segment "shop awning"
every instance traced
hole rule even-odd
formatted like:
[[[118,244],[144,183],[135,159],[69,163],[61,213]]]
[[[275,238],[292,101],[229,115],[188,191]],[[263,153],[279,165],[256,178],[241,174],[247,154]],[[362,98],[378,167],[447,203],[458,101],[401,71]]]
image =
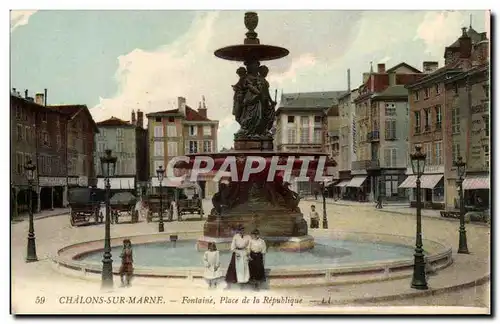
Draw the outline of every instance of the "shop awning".
[[[367,177],[368,176],[362,175],[364,176],[357,176],[353,177],[350,181],[346,186],[349,187],[354,187],[358,188],[362,186]]]
[[[111,189],[124,189],[128,190],[131,189],[135,189],[135,178],[110,178],[110,183]],[[97,188],[101,189],[105,189],[105,185],[104,178],[98,178],[97,184]]]
[[[469,190],[486,189],[490,189],[490,179],[489,175],[476,175],[472,176],[466,176],[466,177],[463,182],[463,190]]]
[[[434,188],[443,177],[443,175],[441,174],[436,174],[434,175],[422,175],[420,179],[421,181],[421,188],[424,189],[434,189]],[[399,188],[416,188],[416,181],[417,177],[414,175],[409,175],[399,186]]]
[[[336,184],[335,187],[346,187],[348,183],[349,185],[350,181],[351,180],[342,180],[342,181]]]

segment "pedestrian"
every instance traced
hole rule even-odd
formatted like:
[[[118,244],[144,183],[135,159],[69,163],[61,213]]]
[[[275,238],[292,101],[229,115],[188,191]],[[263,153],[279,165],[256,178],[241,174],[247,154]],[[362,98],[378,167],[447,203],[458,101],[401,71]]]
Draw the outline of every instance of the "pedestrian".
[[[311,205],[310,218],[310,228],[319,228],[319,220],[320,218],[318,213],[315,209],[315,205]]]
[[[226,273],[225,280],[229,289],[232,284],[236,283],[241,284],[247,283],[249,280],[248,253],[249,238],[244,235],[244,228],[241,224],[236,228],[237,233],[233,237],[231,245],[232,256]]]
[[[217,288],[218,279],[222,276],[220,270],[220,256],[218,251],[214,242],[208,242],[208,250],[204,253],[203,260],[205,266],[204,277],[208,284],[210,289]]]
[[[260,289],[260,284],[266,280],[265,274],[264,261],[264,256],[267,251],[266,243],[260,236],[258,229],[252,230],[251,237],[248,247],[249,253],[249,265],[250,281],[253,283],[256,290]]]
[[[121,266],[119,270],[119,274],[121,279],[122,287],[130,286],[131,281],[133,273],[133,254],[131,241],[128,238],[123,241],[123,248],[122,252],[120,256],[121,260]]]
[[[377,209],[381,209],[383,208],[382,203],[382,195],[378,195],[378,197],[376,207]]]
[[[315,200],[319,199],[318,198],[318,194],[319,194],[317,190],[314,191]]]

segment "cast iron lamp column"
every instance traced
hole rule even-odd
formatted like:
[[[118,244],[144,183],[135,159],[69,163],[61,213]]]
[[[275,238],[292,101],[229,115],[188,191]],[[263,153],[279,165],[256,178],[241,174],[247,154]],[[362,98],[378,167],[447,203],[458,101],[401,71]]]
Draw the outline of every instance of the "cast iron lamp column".
[[[416,198],[417,202],[416,211],[416,245],[414,257],[414,268],[411,286],[412,288],[420,290],[427,290],[428,288],[425,270],[426,264],[423,252],[422,233],[421,201],[421,185],[420,178],[423,174],[425,169],[426,154],[421,152],[421,146],[417,145],[415,148],[416,152],[410,155],[413,174],[416,174],[417,178],[416,183]]]
[[[460,155],[455,163],[457,171],[457,183],[459,187],[460,211],[460,216],[459,239],[459,247],[457,252],[461,254],[467,254],[469,253],[467,245],[467,240],[465,226],[465,206],[463,192],[463,183],[465,172],[466,164]]]
[[[32,189],[35,176],[36,167],[30,159],[24,167],[26,174],[28,182],[28,189],[29,193],[28,197],[29,203],[28,201],[29,211],[29,226],[27,242],[27,251],[26,262],[34,262],[38,261],[36,250],[36,246],[34,226],[34,221],[32,201]]]
[[[326,201],[327,187],[326,189],[325,184],[323,181],[322,186],[323,205],[323,226],[322,224],[323,229],[328,229],[328,224],[326,208]]]
[[[104,156],[100,158],[101,162],[102,173],[105,178],[105,191],[106,195],[105,200],[106,207],[105,224],[105,230],[104,251],[102,263],[102,283],[101,281],[102,288],[113,288],[113,277],[111,247],[110,242],[111,238],[110,231],[110,188],[111,190],[110,181],[110,177],[114,175],[117,157],[111,155],[111,150],[107,149]]]
[[[162,182],[164,178],[164,175],[165,171],[163,168],[163,166],[159,166],[157,170],[156,171],[159,182],[160,200],[159,222],[158,229],[159,232],[164,232],[163,209],[163,205],[162,188]]]

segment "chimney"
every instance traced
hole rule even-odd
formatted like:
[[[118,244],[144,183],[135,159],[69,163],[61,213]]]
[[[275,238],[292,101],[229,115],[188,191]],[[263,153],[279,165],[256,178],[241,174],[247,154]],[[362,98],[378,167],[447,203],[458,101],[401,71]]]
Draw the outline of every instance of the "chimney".
[[[377,65],[377,72],[380,73],[385,73],[385,64],[383,63],[381,63]]]
[[[28,89],[26,89],[25,92],[25,99],[29,98],[28,97]]]
[[[396,73],[395,71],[391,71],[389,74],[389,87],[392,86],[398,85],[397,84],[396,77]]]
[[[349,93],[351,89],[351,82],[350,69],[347,69],[347,89]]]
[[[472,46],[472,42],[471,38],[467,35],[467,30],[464,26],[462,29],[462,35],[459,39],[460,54],[460,58],[465,59],[470,58],[471,54]]]
[[[186,115],[186,98],[182,97],[178,97],[178,106],[177,108],[181,114]]]
[[[137,117],[136,126],[138,126],[142,128],[144,128],[144,117],[143,112],[138,109],[137,112]]]
[[[369,72],[365,72],[364,74],[363,72],[363,83],[366,83],[370,75],[370,74]]]
[[[201,102],[199,104],[198,113],[205,118],[207,118],[207,110],[205,102],[205,98],[206,97],[202,96],[203,104],[203,106]]]
[[[12,88],[12,91],[15,95],[17,93],[16,90],[16,88]]]
[[[437,70],[439,66],[439,63],[436,61],[424,61],[423,64],[423,72],[426,73],[431,73]]]
[[[135,112],[136,111],[132,110],[131,117],[131,124],[136,125],[137,125],[136,116]]]
[[[47,106],[47,90],[45,87],[44,92],[44,106]]]
[[[37,103],[39,105],[43,106],[44,104],[44,94],[42,93],[36,93],[35,96],[35,103]]]

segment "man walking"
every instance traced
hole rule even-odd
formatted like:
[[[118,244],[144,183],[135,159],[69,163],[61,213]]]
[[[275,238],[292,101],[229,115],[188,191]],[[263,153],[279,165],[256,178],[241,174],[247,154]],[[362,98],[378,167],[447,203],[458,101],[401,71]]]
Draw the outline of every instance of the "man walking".
[[[382,203],[382,195],[379,195],[377,201],[376,209],[377,207],[377,209],[381,209],[383,208]]]

